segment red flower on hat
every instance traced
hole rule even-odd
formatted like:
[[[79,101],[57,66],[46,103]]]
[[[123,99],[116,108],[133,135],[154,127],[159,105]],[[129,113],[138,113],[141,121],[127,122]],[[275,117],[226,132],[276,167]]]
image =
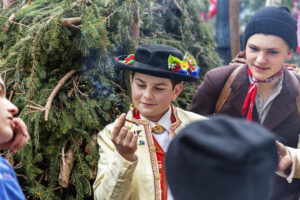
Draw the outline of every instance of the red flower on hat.
[[[134,55],[131,55],[127,57],[126,56],[124,64],[131,64],[132,62],[130,61],[134,61],[134,57],[135,59]]]
[[[180,64],[179,66],[174,66],[176,67],[172,68],[172,72],[177,72],[181,70]]]

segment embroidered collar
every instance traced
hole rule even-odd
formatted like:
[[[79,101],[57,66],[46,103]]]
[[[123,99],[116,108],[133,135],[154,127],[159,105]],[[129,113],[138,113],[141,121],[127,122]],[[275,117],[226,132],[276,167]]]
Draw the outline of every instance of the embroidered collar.
[[[175,122],[176,122],[176,118],[174,114],[173,105],[171,104],[168,110],[157,123],[161,124],[160,123],[160,122],[165,116],[166,118],[167,113],[171,112],[170,113],[168,116],[170,120],[171,123],[170,124],[168,127],[168,131],[170,126],[170,125]],[[139,112],[138,110],[134,109],[133,110],[133,116],[134,118],[140,120],[138,119],[147,120],[150,122],[150,120],[149,120],[144,117],[142,119],[141,115],[142,116]],[[165,128],[166,128],[162,123],[161,125]]]
[[[168,110],[161,118],[158,122],[153,122],[149,120],[151,128],[157,123],[164,127],[166,131],[167,130],[169,133],[170,127],[171,123],[172,125],[171,118],[172,111],[171,107],[170,109],[171,105]],[[148,120],[145,117],[140,114],[141,119],[146,120]]]

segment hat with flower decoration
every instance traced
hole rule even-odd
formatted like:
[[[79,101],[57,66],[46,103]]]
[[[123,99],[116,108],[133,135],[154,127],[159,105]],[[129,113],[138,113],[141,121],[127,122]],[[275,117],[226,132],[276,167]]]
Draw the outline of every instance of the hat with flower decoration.
[[[175,48],[170,46],[157,44],[146,44],[142,45],[139,45],[136,50],[135,53],[128,56],[119,56],[116,60],[116,67],[123,70],[128,70],[145,74],[158,77],[166,78],[174,80],[185,81],[189,82],[196,81],[200,72],[200,68],[193,57],[189,55],[183,56],[182,52]]]

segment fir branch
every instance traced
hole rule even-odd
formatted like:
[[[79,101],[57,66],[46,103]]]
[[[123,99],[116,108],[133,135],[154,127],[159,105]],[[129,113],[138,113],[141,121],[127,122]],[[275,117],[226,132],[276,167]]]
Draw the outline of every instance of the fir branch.
[[[183,10],[177,1],[178,0],[173,0],[173,2],[177,9],[181,12],[183,12]]]
[[[28,28],[30,27],[24,24],[23,24],[10,20],[7,21],[13,24],[14,24]]]
[[[18,83],[17,82],[15,83],[14,84],[11,91],[10,90],[10,94],[8,100],[11,101],[13,96],[15,93],[15,88],[17,87]]]
[[[73,80],[73,84],[74,90],[75,91],[79,92],[82,96],[88,97],[88,95],[83,93],[83,91],[82,93],[78,87],[79,83],[79,82],[78,80],[76,84],[75,80]]]
[[[95,24],[95,26],[101,25],[105,23],[107,21],[116,13],[120,11],[120,9],[115,9],[117,10],[113,10],[115,11],[113,12],[98,23]]]
[[[42,106],[28,99],[25,99],[25,101],[29,101],[28,102],[33,104],[41,108],[44,108]]]
[[[77,155],[79,159],[79,161],[82,171],[83,175],[85,175],[83,166],[83,162],[81,157],[79,149],[83,141],[84,140],[80,137],[75,141],[72,135],[71,134],[71,138],[73,142],[74,146],[75,150],[76,148]]]
[[[44,112],[46,109],[45,108],[41,108],[29,105],[27,105],[27,109],[28,108],[40,111],[40,112]]]
[[[54,99],[54,98],[60,89],[70,77],[72,77],[75,72],[77,71],[74,70],[72,70],[66,74],[59,82],[58,84],[53,91],[49,97],[46,104],[45,109],[45,121],[48,121],[48,117],[51,107],[52,103]]]

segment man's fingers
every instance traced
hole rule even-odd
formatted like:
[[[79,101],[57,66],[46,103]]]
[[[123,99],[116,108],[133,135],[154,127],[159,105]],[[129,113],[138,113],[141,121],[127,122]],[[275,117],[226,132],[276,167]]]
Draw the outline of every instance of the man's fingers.
[[[276,140],[276,145],[278,150],[279,156],[283,156],[287,154],[287,151],[284,145],[281,143],[277,141]]]
[[[283,171],[287,169],[287,168],[291,166],[292,162],[291,158],[288,151],[285,146],[281,143],[277,141],[276,140],[276,144],[278,151],[279,158],[278,169],[279,171]]]
[[[17,131],[20,131],[21,134],[25,136],[28,136],[27,126],[26,125],[22,119],[20,118],[13,118],[13,122],[15,123]]]
[[[10,148],[14,153],[21,149],[21,148],[27,144],[30,138],[28,135],[25,136],[19,133],[17,133],[10,146]]]
[[[137,140],[138,140],[137,136],[133,134],[133,136],[131,140],[130,146],[135,147],[133,148],[137,148]]]
[[[134,134],[133,132],[129,131],[127,131],[126,135],[123,140],[124,147],[125,146],[130,146],[132,138],[133,138]]]
[[[127,127],[122,127],[119,133],[113,140],[116,144],[122,144],[125,139],[127,135],[128,129]]]
[[[127,114],[123,113],[121,115],[117,120],[114,126],[112,133],[112,139],[114,139],[118,136],[121,129],[124,125],[125,121],[126,115]]]

